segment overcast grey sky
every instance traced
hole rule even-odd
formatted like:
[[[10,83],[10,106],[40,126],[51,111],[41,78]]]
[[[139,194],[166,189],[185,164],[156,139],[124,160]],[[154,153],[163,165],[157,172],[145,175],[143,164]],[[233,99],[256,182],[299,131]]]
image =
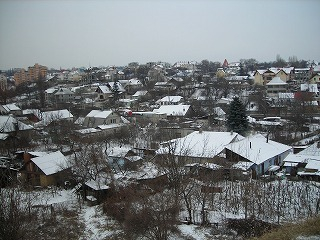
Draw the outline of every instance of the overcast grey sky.
[[[130,62],[136,61],[142,64],[151,61],[162,61],[173,63],[180,61],[200,61],[204,59],[223,62],[225,58],[230,62],[237,61],[242,58],[254,58],[260,61],[274,61],[277,54],[287,60],[289,56],[295,55],[300,59],[320,61],[320,0],[314,0],[132,0],[81,0],[77,1],[67,0],[41,0],[8,1],[0,0],[0,69],[7,69],[17,67],[27,67],[37,63],[53,68],[62,68],[117,65],[126,65]]]

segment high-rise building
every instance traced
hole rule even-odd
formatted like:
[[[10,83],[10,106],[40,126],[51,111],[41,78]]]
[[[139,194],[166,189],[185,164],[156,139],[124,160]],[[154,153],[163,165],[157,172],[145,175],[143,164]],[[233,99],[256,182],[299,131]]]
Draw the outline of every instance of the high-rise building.
[[[7,88],[7,79],[5,75],[4,74],[0,74],[0,89],[2,90],[6,90]]]
[[[14,76],[15,84],[18,85],[22,83],[27,81],[27,71],[26,73],[25,69],[21,68],[19,71],[14,74]]]
[[[41,78],[45,78],[47,74],[47,67],[45,66],[40,65],[37,63],[33,66],[28,67],[28,71],[27,71],[24,69],[23,68],[14,74],[14,77],[16,85],[18,85],[24,82],[28,82],[26,81],[32,82],[37,81]]]
[[[34,66],[30,67],[28,67],[28,81],[36,81],[40,79],[41,78],[45,78],[47,74],[47,67],[39,65],[37,62]]]

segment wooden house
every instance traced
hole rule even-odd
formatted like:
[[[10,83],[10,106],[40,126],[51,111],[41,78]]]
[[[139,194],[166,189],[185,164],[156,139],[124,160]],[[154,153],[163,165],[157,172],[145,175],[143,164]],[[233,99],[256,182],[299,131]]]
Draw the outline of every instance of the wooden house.
[[[24,166],[20,172],[23,179],[28,183],[32,185],[46,187],[52,185],[58,185],[62,186],[67,179],[70,175],[70,167],[68,167],[68,159],[59,151],[49,153],[40,153],[38,157],[32,157],[33,154],[28,153],[25,157],[25,162]]]

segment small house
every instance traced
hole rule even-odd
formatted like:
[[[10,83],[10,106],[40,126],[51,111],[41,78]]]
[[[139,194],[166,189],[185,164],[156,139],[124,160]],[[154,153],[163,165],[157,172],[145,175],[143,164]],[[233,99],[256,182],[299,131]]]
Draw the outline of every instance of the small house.
[[[142,163],[143,160],[142,157],[137,154],[134,150],[130,148],[120,147],[115,147],[109,150],[108,151],[108,162],[110,166],[114,171],[119,172],[129,170],[134,170],[138,168]]]
[[[106,175],[108,174],[101,173],[95,178],[97,179],[90,179],[88,180],[82,185],[81,189],[83,193],[83,198],[92,205],[95,205],[101,203],[107,196],[109,192],[111,181],[111,179]]]
[[[267,138],[260,134],[256,134],[242,139],[229,144],[225,148],[226,159],[232,162],[250,162],[254,164],[251,167],[253,177],[260,176],[264,175],[268,170],[271,165],[281,166],[283,161],[293,149],[290,146],[273,141]]]
[[[317,142],[295,154],[293,153],[290,154],[284,159],[283,168],[285,168],[286,174],[292,176],[297,176],[309,178],[318,179],[319,181],[320,173],[320,142]]]
[[[99,110],[93,110],[88,113],[84,119],[83,126],[86,127],[90,127],[94,128],[100,125],[117,124],[122,122],[120,114],[116,113],[111,110],[103,110],[105,111]]]
[[[22,179],[31,184],[32,185],[46,187],[52,185],[63,185],[64,181],[67,180],[70,175],[70,169],[68,166],[68,159],[59,151],[44,154],[40,154],[41,156],[30,158],[30,160],[26,159],[25,164],[21,171]]]

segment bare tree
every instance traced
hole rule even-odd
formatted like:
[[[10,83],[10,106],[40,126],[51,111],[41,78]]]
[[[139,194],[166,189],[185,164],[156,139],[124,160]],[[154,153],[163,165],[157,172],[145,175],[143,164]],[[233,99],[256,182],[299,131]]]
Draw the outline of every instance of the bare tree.
[[[70,159],[70,163],[69,163],[73,170],[73,174],[75,179],[79,182],[83,183],[89,180],[96,180],[101,172],[105,172],[110,173],[110,169],[105,155],[103,150],[104,148],[102,144],[103,143],[91,142],[95,139],[91,139],[90,141],[83,144],[80,151],[74,152],[74,156]]]
[[[176,203],[172,197],[173,192],[169,191],[163,191],[165,192],[158,193],[152,196],[145,197],[136,202],[133,202],[129,210],[125,216],[124,227],[126,233],[129,239],[141,237],[152,240],[154,239],[161,240],[168,240],[171,233],[176,231],[177,216],[179,212],[179,207]]]
[[[0,189],[0,239],[7,240],[25,239],[29,239],[30,227],[36,221],[36,217],[32,208],[32,203],[36,198],[37,196],[31,192],[23,192],[21,188],[17,187],[8,187],[10,188]]]

